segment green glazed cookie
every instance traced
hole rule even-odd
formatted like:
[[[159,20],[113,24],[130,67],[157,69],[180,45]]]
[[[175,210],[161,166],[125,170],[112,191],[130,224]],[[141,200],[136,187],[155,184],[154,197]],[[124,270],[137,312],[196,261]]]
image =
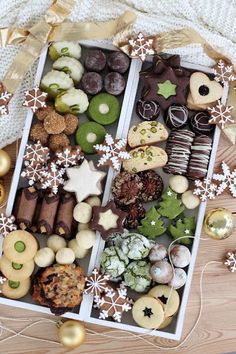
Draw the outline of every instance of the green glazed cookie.
[[[62,41],[58,42],[54,42],[49,48],[49,54],[50,58],[54,61],[63,56],[72,57],[78,59],[81,57],[81,49],[80,45],[76,42],[68,41]]]
[[[95,153],[94,145],[99,144],[103,142],[106,134],[106,132],[105,128],[101,125],[97,123],[93,122],[86,122],[81,125],[78,129],[76,133],[75,140],[76,138],[76,144],[80,145],[82,151],[88,154],[92,154]]]
[[[113,123],[118,119],[120,112],[120,104],[117,98],[114,96],[110,94],[104,93],[100,93],[92,98],[89,105],[88,112],[89,117],[93,120],[100,124],[104,125],[108,125]]]
[[[49,96],[49,97],[54,98],[60,93],[73,87],[74,87],[74,84],[72,78],[64,72],[62,71],[52,70],[45,75],[44,75],[41,81],[40,86],[41,90],[47,92]]]
[[[63,92],[56,96],[55,105],[56,110],[60,113],[69,113],[77,115],[77,114],[84,113],[87,109],[89,105],[88,97],[87,96],[85,92],[79,89],[71,88],[68,90]]]
[[[162,235],[166,230],[166,229],[161,218],[161,216],[154,207],[151,207],[146,213],[144,219],[141,220],[141,224],[142,225],[138,226],[138,231],[142,234],[149,238],[154,239],[158,236]]]
[[[178,216],[183,212],[185,208],[181,200],[178,196],[172,189],[168,187],[164,192],[161,197],[162,199],[159,206],[158,211],[161,215],[166,217],[171,220],[176,218]]]
[[[150,285],[152,280],[150,274],[150,264],[145,261],[140,261],[134,261],[129,264],[124,275],[125,284],[137,292],[143,292],[147,291]]]
[[[191,244],[193,239],[188,236],[194,236],[195,229],[196,225],[194,217],[186,217],[182,219],[178,219],[175,224],[170,225],[168,229],[169,232],[173,238],[175,240],[181,237],[186,236],[186,237],[179,239],[181,240],[176,241],[181,244],[187,245]]]
[[[84,72],[84,69],[82,65],[79,61],[74,58],[68,57],[59,57],[53,64],[53,69],[57,70],[62,71],[69,75],[75,83],[78,83],[81,79]]]
[[[112,246],[104,249],[104,250],[101,257],[101,266],[103,271],[108,274],[112,276],[111,277],[115,278],[124,273],[125,269],[129,262],[128,257],[117,247]]]

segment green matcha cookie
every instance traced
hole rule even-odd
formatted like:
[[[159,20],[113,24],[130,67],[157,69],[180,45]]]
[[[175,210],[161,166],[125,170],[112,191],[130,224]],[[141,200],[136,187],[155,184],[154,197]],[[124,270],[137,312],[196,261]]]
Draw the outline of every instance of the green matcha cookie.
[[[101,125],[97,123],[93,122],[86,122],[81,125],[78,129],[75,136],[76,142],[81,147],[82,151],[88,154],[92,154],[95,153],[94,145],[99,144],[101,144],[104,140],[106,133],[106,132],[105,128]]]
[[[169,233],[170,233],[174,240],[184,236],[187,236],[177,241],[181,244],[187,245],[191,244],[193,239],[188,237],[190,236],[194,236],[195,229],[196,225],[194,217],[186,217],[182,219],[178,219],[175,224],[170,225],[168,229]]]
[[[126,269],[124,276],[125,284],[137,292],[143,292],[147,291],[150,285],[152,280],[150,274],[150,264],[145,261],[134,261],[130,263]]]
[[[129,262],[128,258],[118,247],[114,247],[113,246],[105,248],[101,256],[101,266],[103,271],[108,274],[115,278],[121,275],[125,270]]]
[[[100,93],[92,98],[89,105],[88,112],[89,117],[93,120],[100,124],[104,125],[108,125],[113,123],[118,119],[120,112],[120,104],[117,98],[114,96],[110,94],[106,93]]]
[[[158,209],[158,211],[161,215],[166,217],[170,219],[174,219],[178,216],[183,212],[185,208],[182,202],[178,197],[177,193],[175,193],[172,189],[168,187],[161,196],[162,200]]]
[[[141,220],[141,224],[142,225],[138,226],[138,231],[142,234],[149,238],[154,239],[158,236],[162,235],[166,230],[163,223],[162,219],[160,219],[161,216],[154,207],[152,207],[146,212],[145,217],[145,218]]]
[[[64,72],[62,71],[52,70],[45,75],[44,75],[41,81],[40,86],[41,90],[47,92],[49,96],[49,97],[54,98],[60,93],[73,87],[74,87],[74,84],[72,78]]]

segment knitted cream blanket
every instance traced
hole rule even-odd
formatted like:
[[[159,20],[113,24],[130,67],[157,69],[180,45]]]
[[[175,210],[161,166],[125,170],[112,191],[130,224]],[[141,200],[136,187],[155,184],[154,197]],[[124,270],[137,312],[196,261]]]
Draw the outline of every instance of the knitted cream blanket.
[[[214,47],[226,55],[236,64],[236,0],[77,0],[76,6],[68,19],[71,21],[98,20],[102,21],[117,17],[123,13],[126,9],[136,11],[138,18],[135,24],[135,31],[143,31],[144,33],[151,34],[187,27],[191,27],[197,31]],[[0,27],[6,27],[12,25],[19,27],[30,27],[40,19],[52,2],[51,0],[0,0],[1,11],[0,18]],[[32,88],[35,73],[37,66],[37,62],[30,70],[11,101],[9,115],[0,117],[0,148],[1,148],[11,143],[21,136],[24,125],[26,114],[26,108],[22,107],[23,94],[25,90]],[[206,65],[212,65],[213,61],[204,54],[200,45],[193,45],[177,49],[168,53],[174,52],[182,55],[184,59],[190,62]],[[6,71],[19,49],[17,46],[8,46],[5,48],[0,48],[0,79],[2,79]]]

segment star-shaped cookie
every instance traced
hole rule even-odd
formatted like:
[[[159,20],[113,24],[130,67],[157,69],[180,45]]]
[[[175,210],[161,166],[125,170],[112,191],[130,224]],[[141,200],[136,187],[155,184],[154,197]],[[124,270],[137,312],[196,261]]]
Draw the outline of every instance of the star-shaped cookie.
[[[92,162],[89,162],[85,159],[81,165],[79,166],[68,168],[66,171],[68,178],[63,188],[69,192],[74,192],[79,203],[91,195],[100,195],[102,192],[101,180],[105,177],[106,173],[102,171],[97,170],[94,166]]]

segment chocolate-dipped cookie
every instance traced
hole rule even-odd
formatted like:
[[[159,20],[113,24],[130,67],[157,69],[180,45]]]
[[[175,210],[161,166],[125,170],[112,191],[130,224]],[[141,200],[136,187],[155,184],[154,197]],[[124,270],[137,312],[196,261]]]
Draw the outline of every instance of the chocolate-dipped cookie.
[[[117,205],[126,205],[133,204],[138,201],[140,197],[140,193],[143,187],[143,184],[141,178],[136,174],[131,173],[127,172],[122,172],[118,174],[117,174],[112,184],[112,193],[114,200]]]
[[[99,73],[95,72],[88,72],[83,75],[81,82],[83,90],[88,94],[92,95],[96,95],[98,93],[102,90],[103,82],[102,77]]]
[[[136,202],[136,203],[125,206],[119,207],[128,214],[126,217],[124,224],[124,227],[128,229],[136,229],[140,223],[140,221],[145,215],[145,209],[141,202]]]
[[[193,131],[197,134],[202,134],[209,135],[212,131],[214,128],[215,127],[211,124],[209,124],[210,115],[206,112],[198,112],[190,118],[190,125]]]
[[[140,100],[137,101],[136,106],[136,112],[140,119],[150,121],[152,121],[158,118],[160,114],[161,110],[160,109],[160,105],[156,102],[152,101],[148,101],[140,99]]]
[[[118,72],[122,74],[126,72],[128,69],[130,64],[130,60],[127,55],[119,51],[114,51],[107,56],[107,63],[109,68],[113,71]]]
[[[89,71],[94,71],[99,72],[103,70],[106,64],[106,57],[102,50],[98,49],[92,49],[87,52],[87,53],[84,64],[86,69]]]
[[[147,171],[143,171],[139,173],[138,174],[141,179],[143,186],[141,192],[140,197],[143,202],[153,201],[154,200],[158,200],[162,193],[164,185],[163,186],[163,181],[160,175],[159,175],[153,170],[149,170]]]
[[[122,75],[120,73],[116,72],[110,72],[105,76],[104,83],[104,87],[106,91],[107,92],[112,95],[114,95],[116,96],[121,94],[124,90],[126,85],[126,81]]]
[[[188,119],[188,108],[182,105],[173,105],[168,108],[167,114],[165,118],[165,122],[168,128],[172,129],[176,129],[181,127],[185,125]]]
[[[207,173],[209,160],[212,147],[212,140],[209,136],[205,135],[201,135],[196,137],[191,148],[191,156],[189,162],[187,176],[191,179],[201,179],[205,177]]]

